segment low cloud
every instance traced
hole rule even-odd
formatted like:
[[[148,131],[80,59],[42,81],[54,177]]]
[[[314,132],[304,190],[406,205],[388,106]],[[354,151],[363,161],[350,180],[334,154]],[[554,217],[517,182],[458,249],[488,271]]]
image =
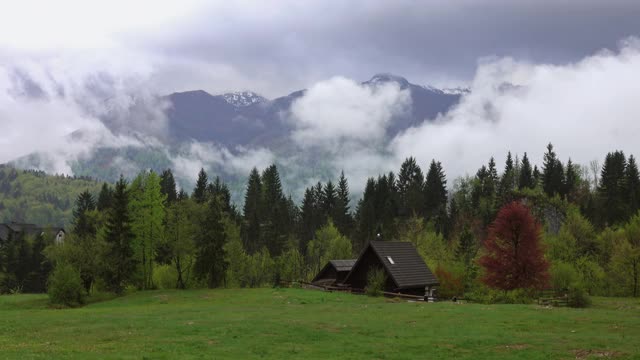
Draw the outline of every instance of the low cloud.
[[[388,148],[398,163],[407,156],[416,156],[425,167],[432,157],[441,160],[451,178],[473,172],[492,156],[502,163],[508,150],[521,155],[526,151],[532,160],[540,166],[546,145],[550,142],[555,145],[556,151],[565,162],[570,156],[574,162],[585,164],[594,159],[602,159],[607,152],[618,149],[630,154],[639,154],[638,139],[640,135],[640,102],[636,99],[640,89],[640,82],[633,80],[640,78],[640,42],[633,38],[621,42],[618,52],[603,50],[578,62],[561,65],[533,64],[506,58],[480,64],[471,87],[471,93],[462,98],[461,103],[444,116],[409,129],[392,140]]]
[[[231,151],[225,147],[211,143],[195,142],[195,141],[183,146],[177,155],[169,155],[172,165],[173,170],[179,178],[188,179],[191,183],[195,183],[199,171],[203,168],[212,175],[216,175],[217,171],[222,171],[226,175],[242,177],[243,178],[247,176],[253,167],[264,168],[275,161],[275,156],[270,150],[265,148],[251,149],[241,147],[237,147],[234,152]]]
[[[379,86],[367,86],[359,84],[352,80],[341,77],[335,77],[328,80],[317,83],[308,90],[305,95],[293,103],[290,110],[291,114],[291,121],[294,127],[292,137],[295,142],[302,147],[312,147],[316,146],[332,148],[341,144],[354,142],[363,143],[378,142],[384,139],[386,129],[394,115],[398,115],[410,107],[410,95],[408,91],[402,90],[394,83],[389,83]]]

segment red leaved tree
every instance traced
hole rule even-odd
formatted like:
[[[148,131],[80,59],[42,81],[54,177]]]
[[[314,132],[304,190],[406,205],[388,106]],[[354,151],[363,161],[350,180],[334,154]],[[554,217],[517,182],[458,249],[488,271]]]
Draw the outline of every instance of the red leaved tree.
[[[548,269],[549,265],[543,255],[543,250],[540,241],[540,225],[535,220],[526,206],[514,201],[502,207],[494,221],[490,226],[488,236],[484,243],[485,255],[480,258],[479,263],[486,271],[482,281],[490,287],[503,290],[524,289],[541,289],[547,286],[549,279]]]

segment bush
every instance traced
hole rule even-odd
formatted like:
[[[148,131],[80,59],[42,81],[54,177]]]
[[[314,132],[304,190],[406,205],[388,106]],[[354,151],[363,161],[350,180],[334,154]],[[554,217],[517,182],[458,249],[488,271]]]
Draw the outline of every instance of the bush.
[[[69,264],[62,263],[57,265],[48,280],[48,293],[51,303],[56,304],[71,306],[82,304],[84,301],[84,290],[79,271]]]
[[[587,294],[586,290],[583,285],[578,283],[575,283],[569,286],[568,293],[568,306],[576,308],[581,308],[588,307],[591,303],[591,299]]]
[[[527,304],[533,302],[533,291],[526,289],[517,289],[509,291],[494,290],[484,287],[486,288],[480,288],[470,292],[465,293],[465,300],[472,302],[488,304]]]
[[[450,299],[454,297],[459,297],[463,295],[464,291],[464,285],[462,276],[457,276],[440,266],[438,266],[435,271],[437,279],[439,280],[440,284],[438,288],[438,297],[442,299]]]
[[[175,266],[169,265],[159,265],[154,269],[153,278],[153,282],[155,286],[159,289],[172,289],[176,288],[177,284],[177,271]]]
[[[367,285],[365,289],[365,293],[370,296],[381,296],[384,290],[384,286],[386,281],[386,275],[382,269],[375,269],[369,270],[367,277]]]
[[[567,263],[561,262],[552,264],[551,271],[550,270],[553,289],[557,292],[563,292],[569,289],[570,285],[576,282],[579,276],[577,272],[573,266]]]

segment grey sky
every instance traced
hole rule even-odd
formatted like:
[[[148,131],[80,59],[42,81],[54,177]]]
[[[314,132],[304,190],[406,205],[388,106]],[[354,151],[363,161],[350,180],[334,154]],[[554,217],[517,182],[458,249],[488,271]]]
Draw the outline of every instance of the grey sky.
[[[391,72],[403,75],[415,82],[445,85],[471,81],[478,61],[483,58],[512,56],[521,61],[558,64],[576,61],[603,48],[616,49],[619,39],[640,34],[640,2],[622,0],[600,1],[589,0],[563,1],[407,1],[330,1],[287,1],[258,3],[238,2],[233,5],[205,5],[192,15],[176,20],[164,30],[134,35],[127,33],[121,35],[123,41],[137,44],[149,50],[204,63],[221,64],[231,67],[228,85],[207,85],[217,89],[247,86],[247,79],[254,79],[256,90],[272,96],[300,88],[334,75],[341,75],[363,80],[377,72]],[[166,77],[160,83],[166,86],[179,86],[179,80]],[[173,69],[190,83],[192,75],[187,69]],[[223,81],[227,78],[220,74],[211,80]]]

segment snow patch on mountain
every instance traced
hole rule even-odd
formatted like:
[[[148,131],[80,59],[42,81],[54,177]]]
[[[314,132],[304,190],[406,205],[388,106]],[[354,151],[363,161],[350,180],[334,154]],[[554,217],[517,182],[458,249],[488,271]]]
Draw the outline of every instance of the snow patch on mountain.
[[[230,104],[236,107],[244,107],[252,105],[258,103],[262,103],[267,101],[267,99],[256,93],[249,91],[242,91],[238,92],[228,93],[222,95],[225,100]]]

